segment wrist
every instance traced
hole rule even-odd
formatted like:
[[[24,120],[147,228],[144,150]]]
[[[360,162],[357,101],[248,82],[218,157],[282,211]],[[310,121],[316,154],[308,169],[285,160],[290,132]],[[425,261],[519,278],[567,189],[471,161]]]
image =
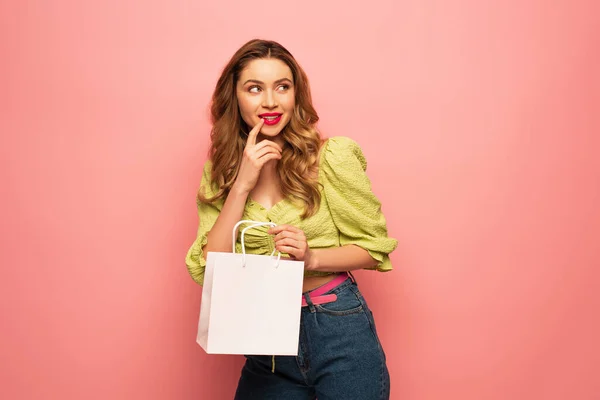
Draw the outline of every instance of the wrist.
[[[309,256],[307,261],[305,264],[305,269],[309,271],[317,271],[319,267],[319,263],[318,252],[314,250],[309,250]]]
[[[249,196],[250,190],[250,189],[245,188],[241,185],[239,183],[235,182],[232,186],[230,192],[230,194],[235,194],[233,195],[241,197],[245,197]]]

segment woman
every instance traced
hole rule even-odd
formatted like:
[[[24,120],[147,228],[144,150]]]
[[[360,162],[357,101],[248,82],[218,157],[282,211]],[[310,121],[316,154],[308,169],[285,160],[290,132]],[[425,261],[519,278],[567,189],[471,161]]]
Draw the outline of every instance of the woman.
[[[249,253],[268,255],[275,249],[282,254],[305,263],[299,352],[297,357],[247,356],[236,393],[236,399],[335,399],[389,399],[389,377],[384,354],[377,336],[373,317],[350,272],[357,269],[392,270],[389,255],[397,246],[397,241],[387,236],[386,222],[378,200],[371,191],[364,156],[358,144],[345,136],[323,140],[315,127],[319,117],[313,107],[307,76],[292,55],[277,42],[252,40],[238,50],[223,70],[212,99],[212,124],[210,156],[204,167],[202,181],[198,196],[199,229],[197,238],[187,254],[186,263],[193,280],[202,285],[207,251],[226,252],[232,248],[231,230],[239,220],[271,221],[278,225],[272,228],[263,227],[248,231],[244,240]]]

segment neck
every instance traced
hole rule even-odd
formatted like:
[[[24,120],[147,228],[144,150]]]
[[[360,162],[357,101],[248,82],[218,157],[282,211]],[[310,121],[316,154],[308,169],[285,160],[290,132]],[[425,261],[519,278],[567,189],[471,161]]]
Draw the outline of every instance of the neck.
[[[270,160],[264,164],[261,170],[261,177],[267,178],[268,179],[276,178],[277,176],[277,168],[278,160]]]

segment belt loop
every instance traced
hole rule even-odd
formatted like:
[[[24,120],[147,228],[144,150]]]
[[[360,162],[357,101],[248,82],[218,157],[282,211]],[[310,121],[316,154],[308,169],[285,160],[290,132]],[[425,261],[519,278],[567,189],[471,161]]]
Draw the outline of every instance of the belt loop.
[[[315,313],[316,311],[316,310],[312,301],[310,297],[309,292],[305,292],[307,293],[303,293],[303,296],[311,313]]]
[[[352,281],[352,282],[356,284],[356,280],[354,276],[351,271],[347,271],[348,274]]]

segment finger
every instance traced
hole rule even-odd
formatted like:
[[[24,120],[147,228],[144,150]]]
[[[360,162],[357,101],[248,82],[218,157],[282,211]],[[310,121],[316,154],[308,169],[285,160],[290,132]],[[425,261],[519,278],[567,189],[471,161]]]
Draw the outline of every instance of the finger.
[[[254,153],[252,157],[255,160],[260,160],[262,156],[263,157],[268,154],[273,154],[280,158],[281,154],[281,153],[277,150],[269,146],[270,147],[265,147],[255,152]]]
[[[256,139],[261,128],[263,127],[264,123],[264,119],[261,118],[260,120],[249,133],[248,136],[247,145],[249,145],[254,146],[256,143]]]
[[[279,160],[281,159],[281,155],[279,155],[271,153],[272,154],[269,154],[265,155],[258,160],[260,163],[260,168],[261,168],[268,162],[272,160]]]
[[[281,155],[274,153],[269,153],[262,156],[256,160],[256,166],[260,169],[268,162],[272,160],[277,160],[281,159]]]
[[[269,229],[269,233],[272,234],[276,235],[281,232],[286,230],[286,227],[289,226],[284,224],[282,225],[278,225]]]
[[[288,246],[280,246],[275,248],[278,252],[285,253],[297,259],[301,259],[303,256],[303,254],[301,250]]]
[[[284,231],[288,231],[295,234],[302,234],[303,236],[304,232],[302,230],[292,225],[281,225],[285,227]]]
[[[273,235],[279,233],[281,231],[281,227],[282,226],[279,225],[269,228],[268,233]]]
[[[294,226],[285,224],[282,224],[270,229],[270,233],[276,235],[282,232],[287,231],[298,234],[304,235],[304,232]]]
[[[280,224],[282,225],[278,225],[274,228],[277,228],[279,232],[280,231],[284,231],[284,230],[288,231],[299,232],[300,230],[294,226],[293,225],[285,224]]]
[[[305,235],[302,233],[297,233],[286,231],[280,233],[275,236],[274,241],[277,242],[288,238],[292,239],[296,242],[300,243],[304,242],[305,244],[307,241]]]
[[[280,232],[275,235],[274,240],[276,242],[282,240],[286,238],[296,238],[297,234],[287,230],[285,230]]]
[[[257,144],[254,148],[254,149],[258,150],[266,146],[274,147],[277,151],[282,152],[282,149],[280,145],[272,141],[268,140],[263,140]]]
[[[294,238],[282,238],[284,239],[276,240],[275,243],[276,247],[287,246],[292,247],[297,249],[301,249],[302,248],[301,243],[300,241]]]

